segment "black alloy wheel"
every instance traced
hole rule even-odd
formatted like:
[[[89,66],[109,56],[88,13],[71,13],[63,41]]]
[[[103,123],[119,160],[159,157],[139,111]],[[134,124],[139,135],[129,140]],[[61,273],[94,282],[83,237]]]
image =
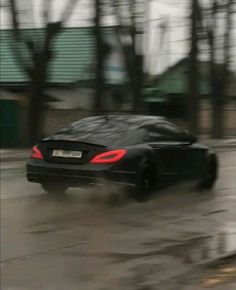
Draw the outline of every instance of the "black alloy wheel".
[[[150,164],[144,164],[141,168],[139,173],[137,177],[137,182],[135,187],[134,198],[138,201],[147,201],[149,197],[153,191],[155,186],[156,181],[155,178],[155,167]]]
[[[218,177],[218,161],[216,155],[214,154],[215,155],[210,155],[208,161],[207,175],[200,183],[200,188],[205,189],[211,189],[214,185]]]

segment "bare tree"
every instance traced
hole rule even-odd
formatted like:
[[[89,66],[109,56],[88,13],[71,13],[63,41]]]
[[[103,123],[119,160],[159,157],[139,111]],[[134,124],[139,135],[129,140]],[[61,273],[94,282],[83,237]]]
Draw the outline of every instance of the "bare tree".
[[[198,47],[198,43],[199,39],[198,35],[199,23],[199,5],[198,0],[192,0],[191,7],[191,13],[190,17],[191,23],[191,32],[190,30],[191,38],[191,46],[189,56],[189,93],[187,97],[187,106],[188,110],[187,114],[189,129],[193,134],[197,134],[199,125],[198,123],[199,103],[199,78],[198,55],[199,52]]]
[[[114,13],[116,17],[118,23],[117,34],[122,48],[125,61],[126,69],[130,82],[131,89],[133,97],[133,111],[139,111],[142,109],[141,102],[141,95],[143,84],[143,54],[142,50],[143,46],[143,40],[145,21],[144,16],[145,12],[144,10],[146,1],[134,0],[124,1],[120,0],[115,0],[113,3]]]
[[[104,73],[103,69],[104,65],[103,58],[103,51],[102,53],[103,47],[103,40],[101,28],[101,1],[99,0],[95,0],[95,28],[96,48],[96,84],[95,93],[94,108],[94,112],[95,114],[99,114],[102,110],[102,97],[104,86]]]
[[[233,0],[227,0],[227,5],[221,6],[217,0],[213,0],[211,11],[211,25],[207,28],[209,44],[210,48],[210,75],[211,91],[212,113],[212,138],[223,138],[224,134],[224,106],[227,100],[227,91],[229,76],[230,55],[232,24],[233,4]],[[217,36],[218,20],[219,12],[222,12],[223,9],[225,12],[225,17],[226,21],[225,30],[223,37],[222,47],[221,48],[218,41],[217,43]],[[223,59],[221,63],[217,59],[218,55],[223,51]]]
[[[41,134],[42,120],[43,110],[44,110],[47,99],[44,93],[45,88],[46,88],[49,76],[49,64],[53,57],[53,42],[55,38],[60,32],[64,24],[68,19],[78,0],[68,0],[64,8],[59,21],[53,21],[51,18],[51,0],[44,0],[43,18],[44,22],[43,34],[40,38],[33,35],[29,35],[25,34],[21,27],[19,11],[16,0],[8,0],[11,15],[12,29],[13,27],[12,47],[17,63],[21,69],[27,76],[30,82],[30,87],[28,97],[28,133],[29,143],[33,144],[37,141]]]
[[[95,5],[95,25],[94,29],[96,48],[96,67],[95,72],[96,70],[95,79],[95,87],[94,110],[94,114],[101,114],[104,110],[104,102],[103,97],[105,85],[104,68],[105,60],[110,50],[109,46],[106,42],[104,36],[105,33],[102,24],[102,19],[104,15],[104,11],[105,5],[104,1],[100,0],[95,0],[94,7]]]

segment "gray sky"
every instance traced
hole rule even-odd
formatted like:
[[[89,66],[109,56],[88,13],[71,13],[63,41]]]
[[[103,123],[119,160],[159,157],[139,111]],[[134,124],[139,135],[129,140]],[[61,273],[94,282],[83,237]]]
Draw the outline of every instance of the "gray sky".
[[[147,57],[146,62],[146,66],[149,72],[156,73],[162,71],[175,62],[187,55],[189,49],[188,44],[189,44],[188,40],[189,23],[188,19],[189,13],[189,0],[149,0],[149,13],[148,36],[146,36],[144,50]],[[89,0],[80,0],[78,3],[66,25],[74,27],[79,26],[88,26],[92,24],[93,20],[92,2]],[[34,27],[38,27],[42,26],[42,20],[40,16],[42,9],[42,3],[46,0],[18,0],[21,8],[25,14],[28,10],[27,16],[23,20],[23,27],[32,27],[32,22]],[[52,15],[53,19],[57,20],[66,2],[68,1],[63,0],[52,0]],[[1,29],[9,28],[9,16],[6,8],[1,10]],[[234,41],[232,51],[231,51],[234,69],[236,70],[236,13],[234,19]],[[113,24],[115,20],[111,17],[105,17],[104,22],[106,24]],[[161,28],[164,22],[166,25],[165,33]],[[200,0],[205,4],[210,0]],[[1,3],[6,2],[9,0],[1,0]]]

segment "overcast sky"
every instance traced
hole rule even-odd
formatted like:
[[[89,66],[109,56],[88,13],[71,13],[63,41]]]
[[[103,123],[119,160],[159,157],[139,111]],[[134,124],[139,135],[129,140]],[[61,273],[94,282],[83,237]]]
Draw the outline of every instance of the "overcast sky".
[[[144,49],[146,54],[148,54],[147,63],[148,71],[154,73],[162,71],[180,59],[186,56],[189,50],[189,35],[189,0],[149,0],[149,13],[148,36],[146,36]],[[32,27],[32,22],[34,27],[38,27],[42,26],[42,20],[39,16],[42,10],[42,4],[44,0],[18,0],[21,8],[25,15],[23,19],[23,27]],[[93,9],[91,0],[80,0],[78,3],[66,25],[74,27],[92,25],[93,21]],[[52,10],[51,17],[56,20],[60,16],[64,6],[68,2],[64,0],[52,0]],[[1,10],[1,29],[9,28],[9,18],[7,14],[7,8]],[[234,41],[232,50],[233,64],[234,69],[236,70],[236,14],[234,17]],[[113,24],[114,22],[113,18],[109,17],[105,17],[104,24]],[[164,22],[166,29],[161,29]],[[1,3],[6,2],[9,0],[1,0]],[[209,0],[200,0],[205,3]]]

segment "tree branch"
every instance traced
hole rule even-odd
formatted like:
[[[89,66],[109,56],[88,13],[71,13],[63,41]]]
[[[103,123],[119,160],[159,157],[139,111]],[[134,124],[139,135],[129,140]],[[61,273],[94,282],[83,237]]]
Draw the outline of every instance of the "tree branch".
[[[64,11],[63,11],[60,19],[61,19],[60,21],[62,24],[66,22],[70,16],[74,8],[78,2],[78,0],[67,0],[69,1],[67,5],[65,6]]]
[[[224,39],[224,78],[225,82],[227,81],[228,77],[230,62],[230,52],[231,42],[232,24],[233,6],[233,0],[228,0],[226,11],[226,19],[227,17],[226,24]]]
[[[9,6],[11,13],[13,29],[14,37],[19,41],[21,37],[20,36],[19,23],[18,14],[16,6],[16,4],[15,0],[9,0],[9,4],[10,4]]]
[[[43,16],[45,26],[47,26],[47,25],[50,21],[51,4],[51,0],[44,0],[44,3]]]
[[[21,47],[19,46],[23,45],[27,46],[26,42],[23,40],[21,35],[17,9],[15,0],[9,0],[9,6],[10,12],[12,19],[13,33],[13,37],[15,41],[15,43],[14,44],[11,38],[11,47],[14,52],[14,54],[13,52],[16,61],[21,69],[26,73],[29,78],[31,74],[31,70],[29,65],[27,65],[27,62],[23,56],[21,51]]]

